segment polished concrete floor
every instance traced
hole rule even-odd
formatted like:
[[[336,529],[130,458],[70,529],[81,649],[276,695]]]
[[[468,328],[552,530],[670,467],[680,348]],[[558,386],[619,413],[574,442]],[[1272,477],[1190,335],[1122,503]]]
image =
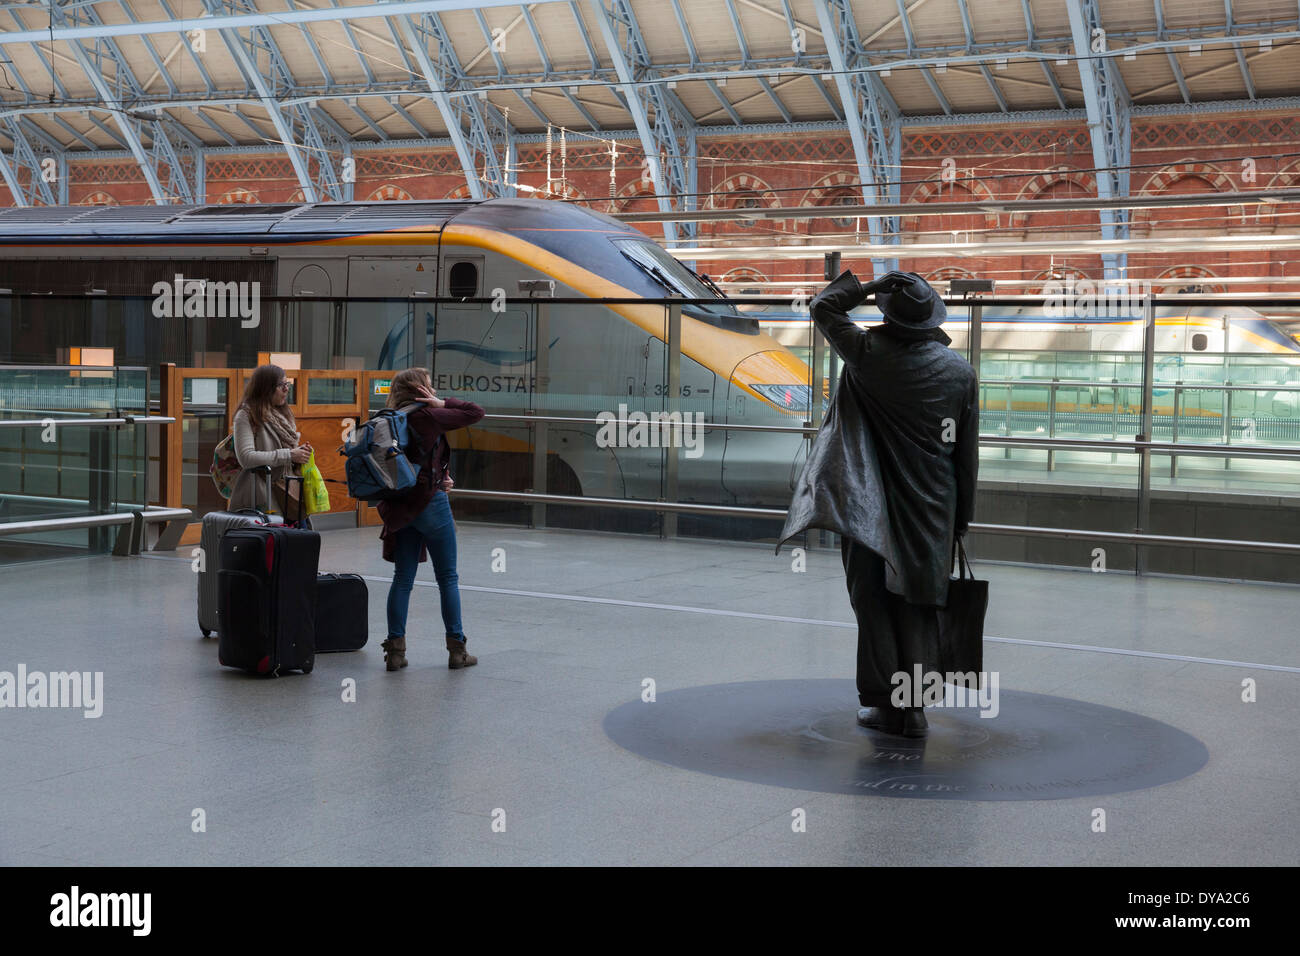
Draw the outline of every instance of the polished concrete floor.
[[[985,668],[1001,673],[1001,688],[1116,708],[1166,723],[1205,743],[1209,762],[1192,774],[1152,788],[1101,796],[1008,802],[905,799],[814,791],[716,776],[647,759],[614,744],[602,726],[610,711],[640,698],[648,678],[666,701],[675,690],[735,682],[852,678],[856,645],[837,552],[811,552],[803,574],[765,547],[460,524],[460,554],[465,624],[479,667],[448,671],[431,571],[424,565],[412,604],[408,669],[389,675],[382,665],[387,566],[378,555],[377,529],[325,532],[321,568],[371,575],[371,644],[359,653],[321,656],[314,673],[263,681],[217,666],[215,642],[199,639],[190,557],[82,558],[0,568],[0,672],[103,671],[103,716],[87,720],[75,709],[0,708],[0,863],[14,864],[749,864],[1278,865],[1300,860],[1295,818],[1300,806],[1300,597],[1295,588],[980,565],[992,586]],[[1106,832],[1094,832],[1097,809],[1105,810]],[[1248,678],[1257,700],[1242,702]]]

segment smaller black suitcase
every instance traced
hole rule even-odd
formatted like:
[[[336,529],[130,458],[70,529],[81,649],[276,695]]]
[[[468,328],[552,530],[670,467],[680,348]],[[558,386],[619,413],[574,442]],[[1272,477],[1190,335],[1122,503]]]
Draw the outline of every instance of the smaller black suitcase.
[[[321,539],[317,532],[283,527],[233,528],[222,537],[218,578],[219,610],[218,619],[219,663],[274,677],[289,670],[311,671],[314,665],[315,645],[316,579]]]
[[[316,577],[317,596],[315,641],[317,653],[356,651],[364,647],[368,639],[368,592],[365,581],[358,575],[324,573]]]

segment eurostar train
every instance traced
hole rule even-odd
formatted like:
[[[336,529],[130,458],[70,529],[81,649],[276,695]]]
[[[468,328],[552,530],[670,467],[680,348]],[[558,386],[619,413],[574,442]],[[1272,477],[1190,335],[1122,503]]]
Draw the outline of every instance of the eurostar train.
[[[661,298],[671,294],[717,301],[683,308],[680,409],[700,423],[799,425],[807,416],[810,376],[807,365],[736,309],[722,293],[638,231],[587,208],[538,200],[497,199],[482,201],[349,203],[339,204],[33,208],[0,210],[0,289],[53,295],[81,310],[89,293],[141,296],[135,304],[116,302],[108,324],[56,333],[54,320],[11,324],[0,331],[0,361],[53,361],[50,338],[116,347],[118,364],[251,366],[258,350],[300,352],[305,367],[384,368],[426,365],[439,391],[479,402],[491,412],[520,414],[531,408],[554,415],[593,418],[600,412],[651,412],[665,408],[666,309],[661,305],[550,305],[541,324],[533,304],[427,300],[520,297],[538,280],[554,282],[554,297]],[[706,429],[699,458],[682,458],[678,495],[686,500],[777,505],[786,504],[805,444],[800,435],[763,435]],[[593,425],[550,428],[550,490],[596,496],[661,498],[661,447],[601,447]],[[531,486],[526,427],[486,424],[455,435],[461,482],[467,487],[518,488]],[[191,281],[257,284],[262,296],[288,297],[290,303],[264,302],[256,328],[235,319],[162,318],[145,297],[162,287],[169,301]]]
[[[1098,304],[1094,315],[1050,317],[1039,306],[985,307],[981,317],[981,375],[985,413],[1022,413],[1045,416],[1052,406],[1056,413],[1095,416],[1132,413],[1141,398],[1137,389],[1114,389],[1106,383],[1140,381],[1143,329],[1140,303],[1120,299]],[[1237,429],[1242,419],[1274,418],[1287,420],[1278,435],[1292,440],[1300,435],[1300,339],[1248,306],[1156,308],[1156,381],[1153,410],[1157,416],[1172,416],[1176,398],[1179,418],[1221,419],[1225,411],[1224,392],[1206,388],[1172,389],[1172,384],[1205,385],[1230,383],[1261,388],[1235,393],[1231,411]],[[809,359],[809,321],[780,306],[740,306],[743,313],[758,319],[762,329],[801,358]],[[956,350],[967,350],[970,322],[963,306],[951,306],[944,328]],[[1054,403],[1046,387],[1034,387],[1034,380],[1096,383],[1087,388],[1057,389]],[[872,306],[855,309],[851,318],[864,325],[877,324],[882,318]],[[1002,381],[1019,382],[1012,390],[994,383]]]
[[[1141,307],[1113,303],[1085,316],[1052,317],[1038,306],[992,307],[983,310],[981,318],[981,350],[986,351],[1142,352],[1143,344]],[[1158,354],[1230,353],[1235,355],[1264,354],[1300,357],[1300,333],[1289,334],[1254,309],[1238,306],[1206,307],[1157,307],[1155,349]],[[761,327],[786,345],[807,343],[808,319],[788,314],[786,307],[740,307],[744,314],[759,319]],[[967,349],[968,321],[961,306],[952,306],[944,329],[953,340],[953,348]],[[881,317],[874,308],[864,307],[853,311],[855,322],[879,322]]]

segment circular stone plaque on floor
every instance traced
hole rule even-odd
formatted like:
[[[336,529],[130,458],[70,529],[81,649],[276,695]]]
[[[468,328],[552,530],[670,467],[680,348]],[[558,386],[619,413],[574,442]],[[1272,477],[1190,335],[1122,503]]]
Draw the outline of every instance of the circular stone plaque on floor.
[[[993,801],[1062,799],[1144,789],[1180,779],[1198,771],[1208,760],[1208,750],[1199,740],[1167,724],[1134,713],[1071,699],[1017,691],[1000,691],[996,716],[982,717],[979,707],[926,707],[929,737],[909,740],[857,726],[857,696],[854,681],[825,679],[748,682],[703,686],[662,693],[651,704],[637,699],[608,713],[603,726],[610,739],[632,752],[671,765],[716,776],[810,791],[919,798]]]

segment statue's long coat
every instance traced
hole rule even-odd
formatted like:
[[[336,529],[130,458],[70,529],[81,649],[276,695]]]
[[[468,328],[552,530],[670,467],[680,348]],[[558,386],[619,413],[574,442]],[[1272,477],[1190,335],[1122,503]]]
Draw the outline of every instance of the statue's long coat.
[[[811,527],[830,530],[857,541],[881,556],[887,564],[886,587],[914,604],[946,604],[954,529],[964,530],[972,518],[978,458],[978,383],[972,366],[947,346],[948,336],[909,341],[878,329],[862,330],[849,319],[848,312],[864,300],[861,284],[846,272],[811,302],[811,316],[845,364],[843,372],[795,489],[777,551],[786,540]]]

